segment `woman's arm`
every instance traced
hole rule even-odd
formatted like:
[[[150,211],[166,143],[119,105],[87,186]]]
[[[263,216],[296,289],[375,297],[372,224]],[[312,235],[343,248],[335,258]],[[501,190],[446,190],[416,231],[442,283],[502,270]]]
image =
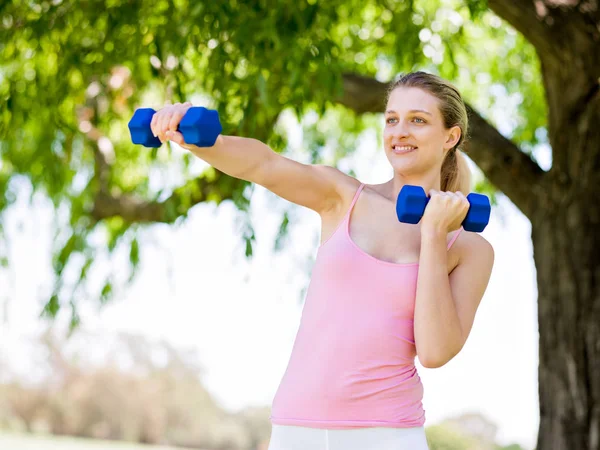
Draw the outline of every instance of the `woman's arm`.
[[[471,330],[477,309],[488,284],[494,260],[493,248],[484,238],[476,234],[470,235],[464,241],[464,247],[457,267],[448,275],[447,270],[447,231],[430,228],[422,229],[420,262],[417,286],[414,323],[415,343],[419,360],[424,367],[431,368],[441,367],[457,355],[464,345]]]
[[[337,209],[345,199],[346,195],[342,185],[350,183],[351,177],[335,168],[323,165],[304,164],[288,158],[275,152],[268,146],[257,139],[234,136],[219,135],[212,147],[198,147],[184,142],[182,134],[176,131],[180,121],[192,105],[189,103],[170,105],[155,113],[151,126],[153,132],[163,142],[170,140],[178,144],[220,171],[233,177],[260,184],[282,198],[313,210],[320,214]]]
[[[274,152],[269,146],[256,139],[233,136],[220,135],[213,147],[204,147],[188,146],[191,152],[217,169],[234,177],[255,183],[264,187],[284,199],[313,210],[320,214],[336,209],[343,201],[341,184],[347,183],[350,177],[334,167],[323,165],[304,164]]]

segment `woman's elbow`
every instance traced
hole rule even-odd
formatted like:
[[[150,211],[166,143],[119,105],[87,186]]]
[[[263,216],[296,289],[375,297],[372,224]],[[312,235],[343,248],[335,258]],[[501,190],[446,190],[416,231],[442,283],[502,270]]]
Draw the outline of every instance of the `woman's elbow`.
[[[448,362],[441,359],[431,358],[423,358],[419,357],[419,361],[422,366],[426,368],[431,369],[439,368],[446,364]]]
[[[440,368],[446,364],[456,356],[459,352],[451,352],[453,353],[442,355],[444,354],[434,355],[418,355],[419,363],[424,367],[430,369]]]

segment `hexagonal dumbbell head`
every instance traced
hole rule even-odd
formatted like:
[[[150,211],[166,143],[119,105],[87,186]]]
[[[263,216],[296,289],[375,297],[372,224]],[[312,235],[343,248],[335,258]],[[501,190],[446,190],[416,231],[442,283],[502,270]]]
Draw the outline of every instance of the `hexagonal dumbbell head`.
[[[140,144],[146,147],[159,147],[162,145],[161,141],[157,137],[153,136],[150,126],[153,115],[157,112],[151,108],[138,108],[135,112],[128,124],[132,141],[135,144]]]
[[[428,202],[428,198],[425,193],[424,189],[420,186],[406,185],[402,187],[397,199],[396,209],[397,217],[400,222],[414,224],[418,223],[423,215],[426,206]]]
[[[222,127],[220,123],[217,110],[212,110],[202,107],[191,107],[186,113],[179,124],[179,128],[186,143],[202,147],[208,147],[213,146],[217,138],[222,131]]]
[[[475,232],[482,232],[488,224],[491,212],[491,206],[489,198],[485,195],[474,193],[467,194],[467,199],[469,200],[470,206],[469,210],[463,222],[463,226],[465,230]]]

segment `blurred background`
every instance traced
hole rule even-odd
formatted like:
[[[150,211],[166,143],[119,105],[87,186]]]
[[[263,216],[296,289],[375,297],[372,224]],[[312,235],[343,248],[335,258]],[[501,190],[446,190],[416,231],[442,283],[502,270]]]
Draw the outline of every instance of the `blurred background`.
[[[270,433],[270,404],[290,356],[319,240],[319,217],[314,213],[286,202],[260,187],[227,177],[172,143],[155,149],[132,145],[127,125],[135,109],[185,101],[219,110],[225,134],[255,137],[297,161],[333,165],[367,183],[382,183],[392,175],[381,146],[385,86],[399,73],[418,69],[442,75],[459,87],[471,111],[471,143],[466,149],[474,175],[473,190],[490,195],[493,205],[491,222],[482,234],[494,246],[496,258],[491,280],[465,347],[457,357],[440,369],[418,368],[425,387],[426,428],[431,450],[505,450],[557,448],[540,437],[548,435],[540,418],[538,298],[548,299],[539,292],[532,229],[541,219],[530,209],[537,200],[531,178],[552,174],[557,159],[551,145],[557,125],[548,124],[548,101],[560,86],[544,91],[552,68],[540,69],[546,57],[537,26],[540,17],[567,20],[569,14],[596,15],[572,2],[538,1],[538,10],[520,0],[508,7],[482,0],[341,1],[239,0],[224,2],[152,1],[4,1],[0,5],[0,449],[186,449],[267,450]],[[593,434],[580,431],[583,440],[593,449]],[[591,393],[584,389],[588,410],[594,408]],[[592,90],[583,104],[592,104],[596,90]],[[589,356],[578,355],[573,361],[583,364]],[[556,397],[567,386],[557,382]]]

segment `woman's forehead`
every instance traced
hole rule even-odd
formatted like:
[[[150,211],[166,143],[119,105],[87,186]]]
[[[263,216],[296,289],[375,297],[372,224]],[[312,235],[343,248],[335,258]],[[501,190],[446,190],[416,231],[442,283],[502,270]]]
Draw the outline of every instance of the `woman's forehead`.
[[[438,105],[438,99],[434,96],[423,89],[411,87],[400,87],[393,90],[388,100],[386,111],[394,111],[397,113],[401,113],[413,110],[424,110],[434,115],[437,113]]]

